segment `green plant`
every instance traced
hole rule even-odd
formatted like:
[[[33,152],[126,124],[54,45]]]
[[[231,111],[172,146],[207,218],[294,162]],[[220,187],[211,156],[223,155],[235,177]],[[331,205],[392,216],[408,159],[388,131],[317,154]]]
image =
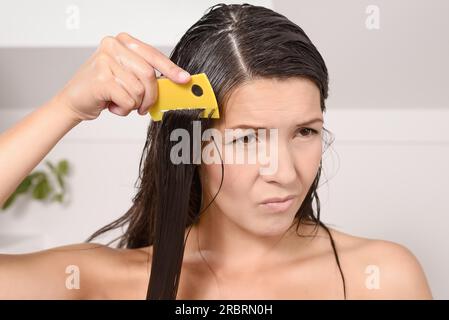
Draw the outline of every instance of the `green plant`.
[[[19,185],[11,196],[10,196],[2,207],[2,211],[10,207],[19,194],[26,194],[30,189],[32,198],[40,201],[44,201],[50,197],[52,202],[58,202],[62,203],[63,201],[66,189],[65,188],[64,177],[69,173],[69,165],[67,160],[62,160],[55,166],[49,161],[44,161],[50,170],[50,174],[54,175],[55,179],[61,190],[60,192],[55,192],[56,189],[48,175],[45,171],[37,170],[28,175]]]

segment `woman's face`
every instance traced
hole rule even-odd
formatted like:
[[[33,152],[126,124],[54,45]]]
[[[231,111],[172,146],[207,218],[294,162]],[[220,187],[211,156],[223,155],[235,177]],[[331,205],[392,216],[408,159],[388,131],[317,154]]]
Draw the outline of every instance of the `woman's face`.
[[[260,79],[240,87],[232,93],[225,108],[225,117],[221,114],[221,118],[214,126],[221,133],[223,140],[215,142],[221,145],[222,158],[225,162],[226,153],[233,147],[233,159],[227,158],[224,167],[224,177],[221,190],[205,214],[218,223],[233,224],[248,232],[261,236],[274,236],[282,234],[289,228],[317,173],[322,153],[322,131],[323,123],[319,121],[305,125],[301,123],[314,119],[323,119],[320,104],[320,93],[318,88],[311,80],[300,78],[284,80]],[[203,208],[209,203],[218,191],[222,177],[222,163],[207,164],[202,162],[200,168],[200,176],[203,188]],[[275,197],[283,198],[289,195],[295,195],[289,208],[284,211],[275,211],[260,203],[267,199]],[[251,152],[256,155],[256,161],[251,163],[246,157],[243,162],[237,162],[237,155],[247,154]],[[225,129],[242,128],[242,132],[230,131],[234,136],[229,139],[225,138]],[[267,128],[264,139],[257,137],[257,128]],[[255,150],[262,150],[269,162],[263,162],[260,152]],[[271,127],[277,129],[277,138],[269,132]],[[253,132],[245,131],[245,126],[256,128]],[[260,168],[272,168],[264,173]],[[265,149],[259,149],[264,143]],[[311,129],[318,131],[315,135]],[[236,138],[241,140],[233,143]]]

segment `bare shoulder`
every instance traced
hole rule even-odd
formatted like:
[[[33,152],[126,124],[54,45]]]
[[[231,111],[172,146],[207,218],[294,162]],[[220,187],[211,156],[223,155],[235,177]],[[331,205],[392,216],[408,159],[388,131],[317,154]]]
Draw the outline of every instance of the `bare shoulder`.
[[[346,282],[348,299],[432,299],[432,295],[423,268],[415,255],[406,246],[392,241],[360,237],[329,228],[336,245],[341,261],[341,265],[344,273]]]
[[[125,278],[132,278],[129,272],[137,266],[141,266],[143,255],[139,250],[117,249],[95,243],[83,243],[63,246],[31,253],[21,254],[0,254],[0,299],[96,299],[106,298],[110,294],[119,291],[118,286],[123,285]],[[122,290],[125,295],[127,290]]]

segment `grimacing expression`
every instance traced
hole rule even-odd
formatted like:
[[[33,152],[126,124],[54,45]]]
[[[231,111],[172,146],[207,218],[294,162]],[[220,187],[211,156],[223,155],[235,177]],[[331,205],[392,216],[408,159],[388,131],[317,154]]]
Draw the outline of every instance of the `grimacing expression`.
[[[258,79],[241,86],[233,91],[225,107],[225,116],[216,121],[215,127],[225,137],[224,130],[230,128],[255,128],[255,134],[258,128],[277,128],[277,170],[269,174],[261,174],[259,168],[268,164],[261,164],[258,160],[254,163],[225,163],[223,184],[220,191],[208,210],[205,214],[212,214],[223,223],[232,223],[249,232],[262,236],[273,236],[281,234],[290,227],[296,214],[317,174],[322,154],[322,141],[323,115],[321,109],[319,88],[310,80],[298,77],[286,80],[266,79]],[[202,162],[200,166],[200,175],[203,191],[203,207],[207,205],[218,191],[222,177],[221,163],[206,164]],[[260,203],[271,197],[283,197],[295,194],[292,205],[284,212],[274,212]],[[252,148],[258,143],[257,134],[236,136],[244,146],[243,150]],[[230,146],[229,140],[215,142],[222,143],[222,153]],[[313,119],[322,120],[307,124],[302,124]],[[267,142],[268,152],[271,144]],[[266,139],[270,139],[269,132]]]

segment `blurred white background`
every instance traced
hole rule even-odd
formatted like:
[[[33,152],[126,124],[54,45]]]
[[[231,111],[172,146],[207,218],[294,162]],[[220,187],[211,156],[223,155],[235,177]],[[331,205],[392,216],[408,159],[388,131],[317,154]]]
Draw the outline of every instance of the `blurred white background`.
[[[449,287],[446,273],[449,268],[448,212],[449,180],[449,92],[448,88],[449,54],[449,2],[445,0],[421,1],[308,0],[288,1],[246,1],[252,4],[268,7],[284,15],[304,29],[326,61],[330,75],[330,90],[324,126],[335,135],[335,143],[324,155],[324,172],[320,187],[321,215],[324,222],[337,229],[360,236],[395,241],[408,247],[422,263],[435,299],[449,299]],[[54,95],[93,51],[103,37],[124,31],[156,47],[167,55],[182,35],[215,1],[134,1],[0,0],[0,132],[4,131]],[[49,203],[45,204],[19,197],[10,209],[0,212],[0,253],[22,253],[83,241],[93,232],[126,212],[134,195],[139,163],[150,119],[134,113],[124,119],[104,111],[98,120],[79,124],[57,144],[45,159],[54,162],[67,158],[73,169],[67,180],[70,198],[66,204]],[[36,169],[44,169],[43,162]]]

